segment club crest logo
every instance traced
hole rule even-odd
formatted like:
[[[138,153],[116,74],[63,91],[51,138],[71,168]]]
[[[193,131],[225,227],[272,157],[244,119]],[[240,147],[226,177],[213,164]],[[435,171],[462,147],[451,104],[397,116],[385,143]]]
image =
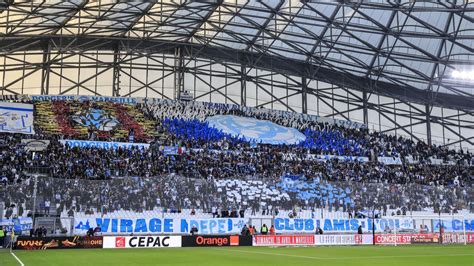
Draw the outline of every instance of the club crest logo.
[[[83,126],[88,127],[92,127],[100,131],[110,131],[116,127],[120,123],[113,115],[106,111],[101,109],[93,108],[83,111],[81,111],[73,115],[72,118],[75,122]]]

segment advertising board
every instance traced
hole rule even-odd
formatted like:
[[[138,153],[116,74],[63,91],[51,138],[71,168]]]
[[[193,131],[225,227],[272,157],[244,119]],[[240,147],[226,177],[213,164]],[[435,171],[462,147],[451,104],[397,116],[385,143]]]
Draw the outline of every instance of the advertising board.
[[[13,248],[23,250],[31,250],[62,249],[67,249],[90,248],[102,248],[103,242],[103,238],[98,236],[99,237],[85,237],[81,236],[63,237],[29,237],[19,236],[16,240]]]
[[[298,246],[315,245],[315,235],[257,235],[253,237],[253,246]]]
[[[432,235],[434,236],[424,237],[412,237],[411,240],[411,244],[437,244],[441,243],[438,235]]]
[[[435,241],[435,238],[439,237],[439,234],[396,234],[398,235],[392,234],[376,234],[375,237],[375,244],[385,245],[396,244],[400,245],[401,244],[406,244],[419,243],[425,241],[428,243],[431,241]]]
[[[467,234],[459,233],[446,233],[442,235],[442,237],[441,242],[444,244],[465,244],[463,243],[470,244],[474,244],[474,233],[465,233]]]
[[[181,243],[182,237],[180,236],[105,236],[103,243],[103,248],[161,248],[182,247]]]
[[[201,235],[197,236],[182,236],[182,247],[199,247],[220,246],[252,246],[252,236],[225,235]]]
[[[315,238],[315,244],[318,245],[362,245],[373,244],[372,237],[372,235],[346,234],[342,235],[316,235]]]

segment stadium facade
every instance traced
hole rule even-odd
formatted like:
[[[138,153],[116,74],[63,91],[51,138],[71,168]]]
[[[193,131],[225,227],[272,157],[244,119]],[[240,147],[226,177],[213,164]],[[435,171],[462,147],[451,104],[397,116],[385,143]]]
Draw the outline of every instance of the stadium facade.
[[[422,1],[345,1],[344,6],[338,1],[264,1],[224,0],[100,1],[73,0],[69,1],[1,1],[0,12],[0,93],[4,95],[17,94],[69,94],[176,99],[186,90],[198,101],[228,103],[313,114],[364,123],[371,129],[436,144],[472,150],[474,146],[474,81],[465,75],[460,79],[451,78],[453,73],[470,73],[474,62],[474,3],[470,1],[432,2]]]

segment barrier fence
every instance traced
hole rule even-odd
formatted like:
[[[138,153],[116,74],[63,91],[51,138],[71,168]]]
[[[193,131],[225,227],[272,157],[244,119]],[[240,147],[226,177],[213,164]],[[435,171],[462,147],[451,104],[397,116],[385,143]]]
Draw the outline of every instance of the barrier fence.
[[[167,248],[190,247],[212,247],[235,246],[325,246],[348,245],[358,246],[359,245],[393,245],[398,244],[402,245],[419,244],[474,244],[474,233],[461,234],[459,233],[448,233],[442,234],[429,233],[425,234],[377,234],[373,235],[367,234],[341,234],[315,235],[311,234],[291,235],[257,235],[251,236],[229,235],[203,235],[185,236],[169,235],[147,236],[101,236],[87,237],[83,236],[63,237],[30,237],[20,236],[16,238],[13,249],[30,250],[63,249],[94,248]]]

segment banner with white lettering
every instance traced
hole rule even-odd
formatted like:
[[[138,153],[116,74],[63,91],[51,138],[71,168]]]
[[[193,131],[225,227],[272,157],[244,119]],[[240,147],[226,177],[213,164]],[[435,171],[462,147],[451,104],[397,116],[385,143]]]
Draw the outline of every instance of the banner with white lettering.
[[[181,247],[181,236],[115,236],[105,236],[103,239],[103,248],[160,248]]]
[[[377,158],[378,162],[379,162],[386,165],[401,165],[402,163],[401,159],[398,157],[379,157]]]
[[[11,232],[13,228],[15,232],[28,231],[33,228],[33,223],[32,218],[15,218],[11,219],[0,219],[0,227],[1,227],[7,232]]]
[[[145,143],[137,143],[117,142],[113,142],[95,141],[73,140],[59,140],[60,143],[67,146],[72,147],[89,148],[112,149],[119,149],[117,148],[128,149],[134,148],[143,149],[148,149],[150,145]]]
[[[474,231],[474,219],[464,219],[464,221],[460,219],[433,219],[433,231],[436,232],[440,232],[440,227],[442,226],[443,227],[445,232],[457,232],[470,231]]]
[[[318,245],[364,245],[373,244],[372,235],[354,234],[346,235],[348,234],[338,235],[340,234],[334,235],[336,234],[332,235],[315,235],[315,244]]]
[[[340,161],[350,162],[355,161],[364,163],[369,161],[369,157],[353,156],[346,156],[328,155],[306,154],[302,156],[294,153],[282,153],[283,159],[287,161],[294,160],[298,160],[302,159],[310,161],[319,161],[324,162],[333,159],[337,159]]]
[[[315,235],[255,235],[253,238],[253,246],[302,246],[315,245]]]
[[[375,219],[374,221],[371,219],[303,219],[281,218],[275,218],[274,220],[276,233],[314,233],[317,227],[322,229],[324,233],[338,232],[347,233],[356,233],[360,225],[364,232],[371,232],[373,223],[375,226],[375,231],[380,232],[384,231],[387,227],[391,229],[397,228],[397,230],[409,230],[414,229],[413,219],[403,218],[395,218]]]
[[[32,95],[31,98],[34,101],[84,101],[105,102],[109,102],[125,104],[137,104],[137,98],[129,97],[115,97],[101,96],[69,95]]]
[[[196,227],[199,234],[203,235],[214,234],[240,234],[241,230],[246,223],[247,225],[250,219],[238,218],[218,218],[200,219],[160,218],[131,218],[127,219],[123,218],[86,218],[76,217],[74,220],[74,233],[81,235],[86,233],[89,228],[93,228],[100,227],[103,234],[153,234],[189,234],[192,227]]]
[[[13,103],[7,102],[0,102],[0,132],[12,133],[29,134],[35,134],[33,124],[34,123],[33,106],[32,104]]]

